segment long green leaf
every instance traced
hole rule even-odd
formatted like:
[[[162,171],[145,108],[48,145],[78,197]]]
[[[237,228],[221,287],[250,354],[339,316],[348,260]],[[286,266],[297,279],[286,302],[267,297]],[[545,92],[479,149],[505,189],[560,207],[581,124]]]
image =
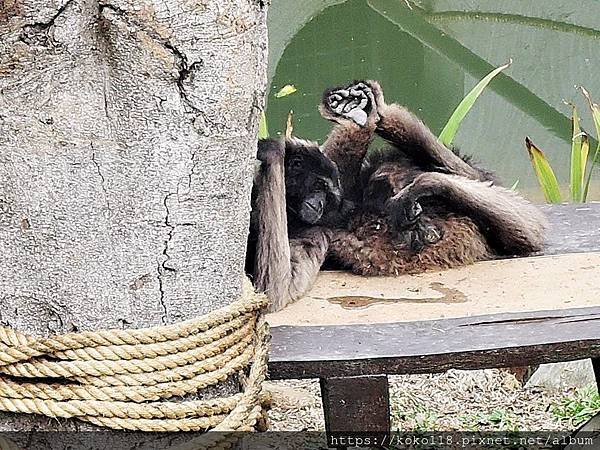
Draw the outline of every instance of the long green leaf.
[[[501,66],[492,71],[479,82],[465,97],[457,107],[451,116],[438,138],[440,142],[447,146],[451,144],[456,134],[461,123],[474,104],[477,99],[491,80],[503,70],[509,67],[512,63],[512,58],[508,63]]]
[[[572,202],[580,202],[582,199],[582,190],[584,183],[585,172],[582,169],[586,168],[582,162],[582,137],[583,135],[580,128],[580,123],[578,113],[575,105],[571,105],[572,109],[572,141],[570,175],[570,194]]]
[[[542,151],[533,144],[533,143],[528,136],[526,139],[526,146],[537,178],[547,202],[552,203],[561,203],[561,195],[557,179],[547,159]]]
[[[596,131],[596,138],[598,142],[594,155],[592,159],[585,184],[583,195],[583,200],[586,201],[589,190],[590,183],[594,167],[597,161],[598,155],[600,151],[600,105],[594,103],[590,95],[586,89],[580,86],[580,88],[584,96],[587,100],[592,114],[592,116]]]
[[[582,169],[581,168],[582,174],[582,187],[581,202],[586,202],[587,198],[589,182],[585,180],[586,166],[588,160],[589,154],[590,143],[587,134],[583,134],[582,139],[581,157]],[[592,166],[593,169],[593,163]]]
[[[261,114],[259,123],[258,138],[261,139],[265,139],[269,137],[269,135],[267,121],[264,111]]]

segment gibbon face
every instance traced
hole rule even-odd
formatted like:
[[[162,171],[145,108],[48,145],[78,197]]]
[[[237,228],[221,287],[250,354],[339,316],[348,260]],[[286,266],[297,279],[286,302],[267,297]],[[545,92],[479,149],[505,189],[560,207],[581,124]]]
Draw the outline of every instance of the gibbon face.
[[[342,200],[342,194],[337,166],[322,153],[317,145],[309,142],[296,139],[286,140],[285,168],[286,197],[288,212],[303,223],[314,225],[326,223],[328,214],[339,210]]]

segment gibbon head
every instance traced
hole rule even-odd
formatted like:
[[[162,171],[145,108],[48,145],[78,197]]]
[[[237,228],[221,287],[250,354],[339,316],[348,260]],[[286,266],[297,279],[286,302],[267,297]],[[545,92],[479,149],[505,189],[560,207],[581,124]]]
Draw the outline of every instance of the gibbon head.
[[[323,154],[316,143],[306,141],[294,138],[290,138],[285,141],[285,173],[286,199],[288,211],[299,220],[307,224],[325,224],[329,215],[339,210],[342,203],[342,193],[338,169],[335,163]]]

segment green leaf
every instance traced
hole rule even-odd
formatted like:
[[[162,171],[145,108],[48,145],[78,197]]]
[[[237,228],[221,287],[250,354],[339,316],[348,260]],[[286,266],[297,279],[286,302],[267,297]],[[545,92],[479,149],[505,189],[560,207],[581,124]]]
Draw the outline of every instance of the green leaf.
[[[447,146],[451,144],[456,134],[461,123],[474,104],[477,99],[493,78],[503,70],[509,67],[512,63],[512,58],[508,63],[497,68],[491,72],[485,77],[468,93],[455,110],[442,131],[438,138],[440,142]]]
[[[265,139],[269,137],[268,127],[265,113],[264,110],[261,114],[259,123],[258,138],[261,139]]]
[[[572,109],[572,143],[570,167],[570,194],[572,202],[580,202],[582,199],[582,189],[584,184],[585,168],[585,160],[582,159],[582,148],[583,134],[580,128],[580,123],[578,113],[575,105],[571,105]]]
[[[581,202],[586,202],[587,198],[589,182],[585,180],[586,167],[589,155],[589,149],[590,147],[589,138],[586,133],[582,135],[581,156],[582,190],[581,197]],[[592,166],[593,169],[593,163]]]
[[[510,188],[511,191],[516,191],[517,188],[519,184],[520,180],[518,179],[517,179]]]
[[[296,92],[297,92],[296,86],[288,84],[281,88],[275,95],[276,98],[281,98],[292,94]]]
[[[561,203],[561,195],[557,179],[547,159],[542,151],[533,144],[533,143],[528,136],[526,139],[526,145],[536,176],[541,187],[547,202],[552,203]]]
[[[590,95],[586,89],[580,86],[582,93],[588,102],[591,112],[596,131],[596,139],[598,140],[598,144],[594,153],[590,166],[584,188],[583,196],[583,200],[587,199],[591,179],[594,167],[597,161],[597,158],[600,151],[600,105],[594,103]]]
[[[499,410],[495,410],[490,414],[489,419],[489,421],[493,423],[498,423],[503,421],[506,415],[504,411]]]

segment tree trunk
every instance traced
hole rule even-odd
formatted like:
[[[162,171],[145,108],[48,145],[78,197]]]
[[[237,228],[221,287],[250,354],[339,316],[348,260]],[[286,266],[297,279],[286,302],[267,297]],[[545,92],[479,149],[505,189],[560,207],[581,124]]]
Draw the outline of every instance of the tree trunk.
[[[122,327],[134,328],[168,324],[198,316],[236,300],[241,288],[257,124],[266,84],[266,7],[260,0],[34,0],[0,0],[0,293],[0,317],[2,324],[38,336],[81,330]],[[72,423],[23,415],[1,414],[0,430],[72,427]]]

